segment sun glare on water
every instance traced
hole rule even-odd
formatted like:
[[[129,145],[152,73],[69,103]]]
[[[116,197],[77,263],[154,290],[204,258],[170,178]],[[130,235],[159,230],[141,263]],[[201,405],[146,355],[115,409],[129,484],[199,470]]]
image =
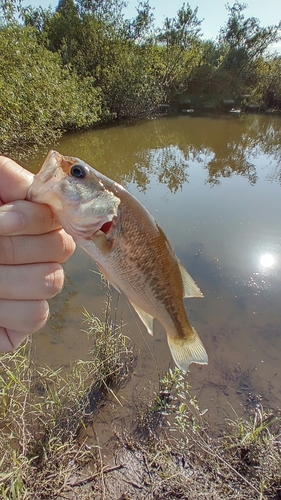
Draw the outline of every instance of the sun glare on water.
[[[264,268],[271,268],[273,267],[275,263],[275,259],[273,255],[271,254],[262,254],[260,258],[260,265]]]

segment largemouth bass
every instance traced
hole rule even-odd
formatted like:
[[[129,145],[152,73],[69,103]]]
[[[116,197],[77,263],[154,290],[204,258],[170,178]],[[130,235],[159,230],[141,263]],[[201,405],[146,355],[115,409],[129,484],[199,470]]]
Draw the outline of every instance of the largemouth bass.
[[[155,317],[165,328],[172,356],[177,366],[186,372],[191,363],[208,364],[208,357],[204,347],[195,329],[190,325],[184,308],[183,297],[202,297],[201,291],[179,261],[165,235],[154,219],[146,209],[136,198],[120,185],[97,171],[78,158],[63,156],[57,152],[50,151],[40,171],[35,177],[28,194],[28,199],[35,202],[48,204],[52,209],[57,219],[65,230],[72,236],[76,243],[90,255],[106,278],[115,288],[125,294],[150,334],[153,335],[153,322]]]

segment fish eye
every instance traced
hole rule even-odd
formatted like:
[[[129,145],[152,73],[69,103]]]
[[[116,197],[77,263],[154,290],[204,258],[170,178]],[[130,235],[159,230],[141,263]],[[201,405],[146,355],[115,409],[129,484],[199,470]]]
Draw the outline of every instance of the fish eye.
[[[79,178],[81,179],[85,177],[87,173],[86,169],[83,165],[77,164],[76,164],[72,166],[70,170],[70,174],[74,177]]]

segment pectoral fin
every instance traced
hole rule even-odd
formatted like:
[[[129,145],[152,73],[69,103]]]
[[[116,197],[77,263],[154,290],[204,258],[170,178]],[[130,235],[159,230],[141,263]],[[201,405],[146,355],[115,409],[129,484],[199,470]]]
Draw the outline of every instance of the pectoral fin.
[[[194,281],[179,261],[179,266],[182,277],[184,289],[184,298],[199,297],[203,297],[203,295],[199,288]]]
[[[134,304],[134,303],[130,301],[131,304],[135,310],[139,317],[146,327],[149,334],[152,335],[153,335],[153,322],[154,318],[139,307]]]

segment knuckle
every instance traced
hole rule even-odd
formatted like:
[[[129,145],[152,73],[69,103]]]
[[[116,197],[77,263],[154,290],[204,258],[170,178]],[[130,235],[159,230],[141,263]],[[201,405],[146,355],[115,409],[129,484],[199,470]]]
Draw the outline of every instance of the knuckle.
[[[49,306],[47,301],[45,300],[35,300],[37,301],[33,301],[33,307],[29,317],[29,321],[30,325],[28,331],[28,333],[34,333],[41,329],[43,327],[47,320],[49,315]]]
[[[2,264],[11,264],[16,262],[16,237],[10,236],[1,236],[0,239],[0,259]]]
[[[75,249],[75,244],[73,238],[62,229],[59,232],[62,244],[61,247],[60,263],[65,261],[71,256]]]
[[[9,284],[9,279],[7,270],[7,266],[3,265],[0,264],[0,298],[2,298],[6,296],[8,292]]]
[[[20,332],[26,335],[34,333],[41,329],[47,321],[49,314],[49,306],[46,300],[5,300],[0,299],[0,325],[4,328]],[[15,309],[17,312],[15,315]]]
[[[50,263],[51,269],[49,273],[46,278],[47,298],[51,298],[55,296],[56,294],[60,293],[63,287],[64,283],[64,273],[63,269],[60,264],[52,263],[51,265]]]

